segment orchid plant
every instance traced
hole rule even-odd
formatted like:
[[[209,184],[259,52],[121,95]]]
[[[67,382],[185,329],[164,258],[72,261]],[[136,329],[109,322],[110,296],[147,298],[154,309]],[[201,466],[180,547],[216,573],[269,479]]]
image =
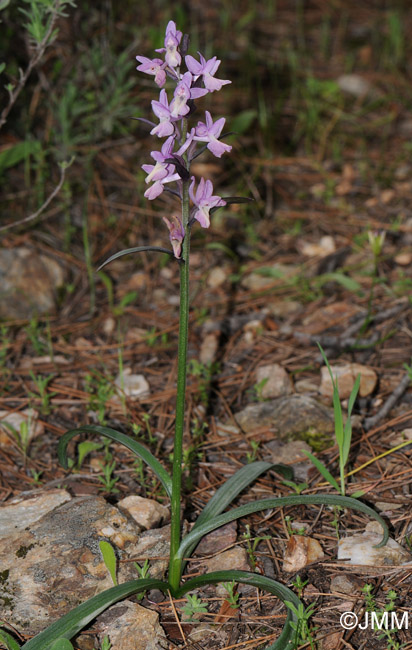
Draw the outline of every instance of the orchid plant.
[[[190,531],[182,539],[181,500],[187,359],[188,327],[189,314],[190,238],[195,224],[208,229],[214,211],[228,204],[248,200],[237,197],[221,197],[216,194],[211,181],[202,177],[198,182],[190,172],[191,162],[207,149],[218,158],[232,149],[224,140],[225,117],[215,120],[209,111],[192,127],[192,121],[197,111],[195,100],[220,89],[231,82],[216,77],[221,61],[215,56],[207,60],[199,53],[198,59],[188,54],[189,39],[170,21],[166,28],[164,47],[155,51],[163,57],[151,59],[137,55],[138,71],[154,76],[154,81],[161,90],[158,99],[152,101],[152,110],[159,123],[144,120],[157,140],[165,139],[159,149],[150,152],[154,163],[144,165],[147,200],[153,200],[166,192],[174,197],[181,209],[163,217],[171,243],[171,249],[151,246],[143,246],[124,250],[112,256],[102,266],[121,256],[142,251],[158,251],[167,253],[176,260],[180,273],[180,307],[175,434],[171,475],[146,448],[127,435],[104,426],[89,425],[66,432],[60,440],[58,451],[60,462],[67,468],[67,446],[71,439],[81,432],[97,434],[124,445],[147,464],[162,483],[171,505],[170,561],[167,580],[144,578],[115,586],[93,597],[70,612],[22,646],[26,650],[53,650],[70,647],[69,640],[104,610],[121,599],[151,589],[160,589],[176,598],[209,584],[238,582],[248,584],[277,596],[286,604],[286,620],[281,634],[268,650],[296,647],[297,612],[304,607],[295,593],[278,581],[257,573],[235,570],[215,572],[185,579],[184,575],[185,563],[205,535],[229,522],[256,512],[286,506],[314,504],[352,508],[367,514],[379,521],[384,531],[381,546],[388,540],[388,530],[382,518],[371,508],[359,501],[345,496],[327,494],[268,498],[250,502],[229,511],[225,510],[247,486],[263,473],[273,470],[291,479],[291,470],[284,466],[261,461],[253,462],[241,468],[218,489],[200,514]],[[173,97],[165,87],[168,79],[174,87]]]

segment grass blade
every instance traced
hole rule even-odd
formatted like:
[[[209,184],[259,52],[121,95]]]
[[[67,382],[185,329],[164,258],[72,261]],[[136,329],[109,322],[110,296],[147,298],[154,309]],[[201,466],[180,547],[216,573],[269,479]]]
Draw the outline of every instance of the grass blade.
[[[342,493],[340,487],[336,480],[322,462],[313,455],[312,453],[305,450],[302,450],[304,454],[308,457],[318,470],[325,479],[336,489],[338,493]]]
[[[111,256],[106,260],[98,267],[97,271],[99,271],[108,264],[113,261],[125,255],[130,254],[141,252],[150,251],[165,253],[174,258],[174,253],[170,250],[162,247],[154,246],[140,246],[122,250],[116,253]]]
[[[31,639],[21,647],[21,650],[51,650],[54,642],[62,638],[66,639],[70,639],[83,629],[88,623],[110,606],[127,597],[149,589],[159,589],[166,592],[169,586],[161,580],[153,579],[143,579],[128,582],[111,588],[91,598],[74,609],[54,623],[45,630]]]
[[[59,461],[66,470],[68,466],[67,459],[67,447],[71,439],[80,433],[91,433],[103,436],[121,444],[128,448],[145,462],[152,470],[160,480],[168,496],[171,497],[172,489],[172,484],[171,477],[154,455],[142,445],[127,435],[105,426],[95,425],[84,425],[84,426],[68,431],[60,438],[58,446],[58,453]]]

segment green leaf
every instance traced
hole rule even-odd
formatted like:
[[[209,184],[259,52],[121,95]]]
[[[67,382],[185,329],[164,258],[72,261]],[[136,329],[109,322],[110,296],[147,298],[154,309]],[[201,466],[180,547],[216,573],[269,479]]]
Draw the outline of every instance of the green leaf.
[[[362,288],[360,284],[356,281],[344,274],[340,272],[331,272],[320,275],[313,281],[318,287],[322,287],[325,284],[331,281],[336,282],[341,285],[348,290],[358,294],[359,295],[363,295]]]
[[[97,451],[103,447],[103,444],[90,441],[84,441],[79,443],[77,447],[78,457],[78,467],[81,467],[84,459],[87,455],[93,451]]]
[[[272,469],[278,473],[282,474],[287,478],[293,478],[293,471],[288,466],[262,461],[258,461],[244,466],[236,472],[218,489],[202,511],[198,517],[192,529],[192,531],[211,520],[217,515],[223,512],[228,505],[249,485],[257,479],[262,474]],[[185,557],[190,557],[197,543],[188,549]]]
[[[325,479],[336,489],[339,494],[341,491],[339,484],[322,462],[313,455],[312,453],[305,450],[301,451],[308,457],[318,470]]]
[[[141,252],[150,251],[160,252],[165,253],[173,257],[174,257],[174,253],[170,250],[162,247],[154,246],[138,246],[140,247],[135,247],[123,250],[113,255],[106,260],[98,267],[97,271],[99,271],[105,266],[111,262],[125,255],[130,254]]]
[[[3,10],[9,5],[10,1],[11,0],[0,0],[0,11]]]
[[[200,588],[208,584],[216,584],[224,582],[233,581],[244,584],[248,584],[273,594],[284,602],[287,600],[298,610],[302,604],[298,597],[289,588],[274,580],[268,577],[245,571],[234,570],[232,571],[220,571],[202,575],[187,581],[177,592],[177,597],[181,597],[186,593],[191,590]],[[293,634],[293,629],[289,623],[297,623],[297,618],[292,610],[288,607],[286,621],[282,631],[275,643],[268,646],[265,650],[283,650],[287,648],[291,648],[290,641]]]
[[[353,498],[339,495],[321,494],[323,495],[292,495],[285,497],[269,498],[255,501],[236,508],[213,518],[213,520],[194,528],[183,538],[175,557],[182,559],[187,556],[188,549],[199,542],[199,540],[213,530],[239,518],[264,510],[287,506],[302,505],[318,505],[339,506],[343,508],[351,508],[362,512],[370,516],[379,522],[383,530],[383,536],[381,541],[376,547],[381,547],[385,545],[388,539],[389,535],[388,527],[380,515],[367,505]]]
[[[159,589],[165,592],[169,589],[168,584],[156,579],[144,579],[131,581],[111,588],[91,598],[77,607],[54,623],[45,630],[31,639],[21,647],[21,650],[51,650],[54,642],[61,638],[70,639],[78,633],[97,616],[110,606],[123,599],[149,589]]]
[[[285,465],[272,463],[264,461],[257,461],[244,466],[236,472],[218,489],[202,511],[196,521],[192,529],[193,530],[200,525],[209,521],[224,511],[229,504],[248,486],[256,480],[262,473],[272,470],[283,475],[287,479],[293,478],[293,471]]]
[[[7,649],[8,650],[20,650],[20,647],[16,641],[9,633],[4,630],[0,629],[0,641]]]
[[[60,638],[55,641],[52,645],[50,649],[51,650],[74,650],[73,646],[69,640],[64,638]]]
[[[230,126],[231,130],[239,134],[245,133],[249,128],[257,116],[257,111],[254,109],[251,109],[242,111],[231,120]]]
[[[5,62],[1,62],[0,65],[0,74],[4,71],[6,67],[6,63]]]
[[[24,160],[26,160],[29,156],[40,152],[41,148],[41,143],[38,141],[34,141],[26,140],[28,141],[23,141],[6,148],[3,148],[0,152],[0,174],[6,169],[15,166]]]
[[[345,467],[349,454],[352,435],[352,431],[351,416],[354,404],[356,400],[358,393],[360,385],[360,375],[359,373],[356,379],[348,401],[347,418],[344,428],[343,438],[342,453],[342,462]]]
[[[123,445],[129,449],[147,464],[160,480],[168,496],[171,497],[172,489],[172,482],[169,474],[151,452],[142,445],[125,434],[114,430],[108,427],[97,425],[85,425],[79,428],[67,431],[60,439],[58,446],[58,453],[59,461],[66,470],[68,466],[67,455],[67,446],[72,438],[82,432],[96,434],[110,439]]]
[[[117,583],[116,573],[117,561],[114,549],[110,543],[102,539],[99,543],[99,547],[102,554],[105,565],[109,572],[111,576],[113,583],[116,587]]]

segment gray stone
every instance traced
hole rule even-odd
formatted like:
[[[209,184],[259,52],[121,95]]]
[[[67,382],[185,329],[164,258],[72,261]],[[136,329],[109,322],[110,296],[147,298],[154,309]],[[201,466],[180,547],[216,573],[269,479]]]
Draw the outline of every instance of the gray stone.
[[[49,512],[66,502],[72,500],[70,495],[65,489],[55,489],[44,492],[40,491],[29,498],[18,497],[0,506],[0,538],[6,538],[13,535],[18,532],[23,530],[32,524],[38,521]]]
[[[56,291],[64,282],[64,276],[61,266],[53,259],[44,255],[40,255],[31,249],[22,247],[11,249],[0,249],[0,318],[5,319],[15,318],[20,319],[28,319],[34,316],[53,312],[55,308]]]
[[[234,415],[236,421],[246,433],[251,433],[258,428],[268,427],[282,439],[298,438],[302,434],[313,432],[317,434],[328,434],[334,432],[334,421],[332,409],[321,404],[311,397],[306,395],[290,395],[266,402],[250,405]]]
[[[125,600],[111,607],[98,618],[95,626],[101,641],[107,635],[111,643],[111,650],[164,650],[169,647],[164,631],[160,625],[158,614],[154,611],[143,607],[129,600]]]
[[[50,512],[37,522],[26,527],[24,531],[7,538],[0,540],[0,573],[3,578],[0,585],[0,617],[28,634],[36,634],[79,604],[91,597],[113,586],[99,548],[99,540],[110,540],[120,560],[138,556],[136,550],[139,531],[138,527],[102,498],[94,496],[73,499]],[[120,563],[117,572],[119,583],[136,578],[136,571],[132,562]]]

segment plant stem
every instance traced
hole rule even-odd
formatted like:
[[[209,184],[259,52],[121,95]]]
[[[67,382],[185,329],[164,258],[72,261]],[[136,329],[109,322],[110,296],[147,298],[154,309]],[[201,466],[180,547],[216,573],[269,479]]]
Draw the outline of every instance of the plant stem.
[[[180,309],[178,355],[177,387],[175,429],[172,482],[171,515],[170,557],[169,570],[169,583],[172,594],[179,589],[182,566],[182,560],[176,556],[180,544],[181,526],[180,514],[183,449],[183,439],[185,415],[185,398],[186,384],[189,306],[189,265],[190,233],[188,225],[189,217],[189,181],[183,181],[182,186],[182,220],[185,230],[185,235],[182,248],[182,260],[180,266]]]

